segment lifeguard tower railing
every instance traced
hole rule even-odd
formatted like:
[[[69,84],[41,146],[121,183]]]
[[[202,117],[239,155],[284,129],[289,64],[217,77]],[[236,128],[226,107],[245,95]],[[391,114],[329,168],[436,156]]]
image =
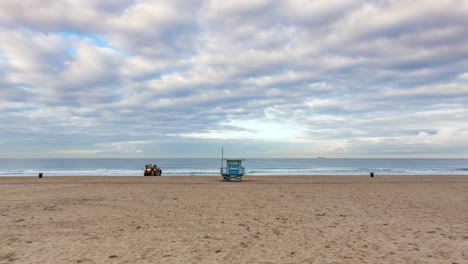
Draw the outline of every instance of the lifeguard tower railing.
[[[223,159],[223,165],[220,169],[220,172],[223,177],[224,182],[225,181],[238,180],[242,181],[242,177],[245,173],[245,169],[242,165],[242,159]]]

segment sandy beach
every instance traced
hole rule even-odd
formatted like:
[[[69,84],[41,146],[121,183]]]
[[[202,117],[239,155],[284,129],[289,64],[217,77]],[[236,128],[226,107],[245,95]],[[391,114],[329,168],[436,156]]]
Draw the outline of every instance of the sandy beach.
[[[468,263],[468,176],[377,176],[373,178],[362,176],[248,176],[244,182],[222,182],[220,177],[46,177],[0,177],[0,263]]]

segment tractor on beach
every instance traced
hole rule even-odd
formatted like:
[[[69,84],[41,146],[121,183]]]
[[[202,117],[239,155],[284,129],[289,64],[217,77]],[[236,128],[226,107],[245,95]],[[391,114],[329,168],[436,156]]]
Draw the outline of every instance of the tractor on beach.
[[[162,172],[162,170],[155,164],[146,164],[144,174],[144,176],[161,176]]]

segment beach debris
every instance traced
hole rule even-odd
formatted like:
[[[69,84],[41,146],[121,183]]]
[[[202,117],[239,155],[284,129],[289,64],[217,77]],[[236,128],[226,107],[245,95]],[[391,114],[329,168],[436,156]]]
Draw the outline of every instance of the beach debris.
[[[374,172],[370,172],[370,177],[374,177]]]
[[[38,177],[41,178],[43,177],[43,173],[39,173]]]
[[[161,176],[162,172],[162,170],[157,166],[158,165],[154,163],[152,164],[146,164],[145,167],[144,176]]]

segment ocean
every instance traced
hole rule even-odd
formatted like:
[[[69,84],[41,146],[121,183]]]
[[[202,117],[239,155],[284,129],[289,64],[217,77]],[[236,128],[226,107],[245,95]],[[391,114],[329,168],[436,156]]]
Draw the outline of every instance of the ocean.
[[[221,160],[214,158],[179,158],[175,159],[169,158],[150,159],[146,158],[100,158],[96,159],[90,158],[38,159],[15,159],[0,159],[0,176],[37,176],[39,172],[47,176],[142,176],[144,168],[146,163],[156,163],[163,171],[163,176],[180,175],[194,176],[199,175],[219,175]],[[244,159],[243,164],[248,175],[368,175],[373,172],[377,175],[433,175],[437,174],[444,175],[468,175],[468,159],[346,159],[324,158],[290,159],[263,159],[254,158],[250,159]]]

